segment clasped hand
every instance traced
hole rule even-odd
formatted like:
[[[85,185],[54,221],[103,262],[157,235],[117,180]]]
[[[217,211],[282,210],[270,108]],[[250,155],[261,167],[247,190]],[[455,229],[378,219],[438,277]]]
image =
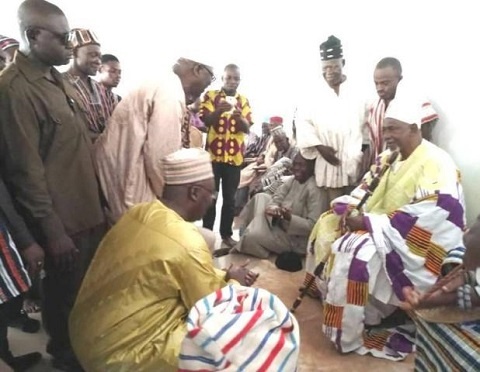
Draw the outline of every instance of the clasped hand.
[[[265,215],[275,217],[287,220],[287,221],[291,220],[292,214],[290,209],[284,207],[276,206],[270,206],[265,209]]]
[[[412,287],[404,287],[402,290],[404,297],[404,301],[399,304],[400,308],[407,311],[416,309],[429,308],[448,304],[448,297],[445,295],[456,291],[461,286],[465,284],[464,277],[463,275],[459,275],[428,296],[428,297],[423,293]]]
[[[334,166],[337,166],[341,164],[340,160],[336,155],[337,151],[333,148],[329,146],[321,145],[317,145],[317,149],[322,157],[329,163]]]
[[[254,284],[260,274],[254,272],[250,270],[246,267],[249,263],[248,259],[244,264],[239,266],[234,266],[232,263],[226,271],[226,281],[233,279],[237,281],[242,285],[246,286],[250,286]]]

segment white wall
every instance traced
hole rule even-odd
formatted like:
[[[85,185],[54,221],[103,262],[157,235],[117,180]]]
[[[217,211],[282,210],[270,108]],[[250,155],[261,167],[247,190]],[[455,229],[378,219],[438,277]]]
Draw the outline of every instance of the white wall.
[[[342,2],[334,1],[301,1],[245,0],[241,2],[181,0],[170,1],[62,0],[52,0],[65,11],[72,27],[85,27],[94,29],[103,43],[103,52],[116,54],[121,60],[125,74],[119,93],[124,93],[141,80],[154,76],[159,69],[170,64],[179,50],[183,50],[193,43],[202,43],[219,73],[225,64],[232,62],[239,64],[242,70],[241,90],[249,96],[257,119],[276,114],[290,117],[299,90],[318,72],[318,45],[332,33],[343,40],[348,78],[374,96],[372,77],[374,65],[382,57],[395,56],[403,63],[405,80],[418,84],[419,89],[427,93],[440,113],[441,119],[434,133],[437,142],[452,154],[462,171],[470,221],[480,212],[480,194],[477,190],[480,180],[479,120],[475,108],[480,102],[476,89],[480,86],[480,80],[475,68],[479,61],[479,48],[477,38],[480,33],[475,10],[476,1],[458,0],[452,3],[429,0],[377,1],[371,0]],[[17,0],[3,0],[0,18],[0,33],[17,36],[16,17]]]

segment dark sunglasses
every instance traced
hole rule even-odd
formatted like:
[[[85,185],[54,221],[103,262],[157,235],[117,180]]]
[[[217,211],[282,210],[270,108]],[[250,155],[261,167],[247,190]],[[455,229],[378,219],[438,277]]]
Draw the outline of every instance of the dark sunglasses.
[[[56,32],[44,27],[36,26],[31,28],[33,29],[38,29],[46,31],[53,35],[54,37],[58,39],[61,44],[65,46],[71,45],[73,41],[73,36],[74,36],[73,32],[69,31],[64,33],[60,33]]]

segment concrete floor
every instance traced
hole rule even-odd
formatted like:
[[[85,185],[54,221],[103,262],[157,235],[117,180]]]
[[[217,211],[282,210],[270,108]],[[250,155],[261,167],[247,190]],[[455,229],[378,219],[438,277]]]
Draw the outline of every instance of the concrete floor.
[[[321,328],[322,307],[319,301],[306,297],[295,314],[300,325],[301,339],[301,348],[299,366],[299,371],[357,371],[380,372],[413,371],[413,355],[403,362],[394,362],[378,359],[368,356],[360,356],[355,354],[339,355],[328,340],[324,339]],[[303,278],[303,272],[291,273],[279,270],[275,266],[271,260],[261,260],[240,255],[229,255],[215,260],[219,268],[227,267],[231,263],[243,263],[248,257],[251,269],[260,273],[256,286],[267,289],[278,296],[289,308],[296,297]],[[15,329],[10,329],[9,336],[12,351],[15,355],[33,351],[40,351],[44,353],[46,336],[43,331],[32,335],[23,333]],[[50,365],[48,358],[46,354],[41,363],[31,370],[37,372],[55,371]],[[39,319],[39,315],[35,313],[34,318]]]
[[[296,316],[300,326],[301,347],[298,372],[316,371],[385,372],[404,372],[413,370],[413,355],[409,356],[404,362],[393,362],[379,359],[369,356],[362,356],[354,354],[342,355],[338,354],[332,345],[323,335],[321,330],[322,308],[320,301],[305,297],[301,306],[297,309]],[[250,260],[249,268],[260,273],[256,286],[264,288],[277,295],[289,308],[298,294],[298,289],[303,281],[303,271],[291,273],[277,269],[271,260],[262,260],[237,254],[215,259],[215,264],[220,268],[228,267],[230,263],[243,263],[246,259]],[[44,355],[44,359],[30,372],[38,372],[57,371],[51,367],[49,359],[45,352],[45,348],[47,337],[43,330],[36,334],[26,334],[14,329],[9,329],[9,339],[14,355],[35,351],[41,351]],[[216,224],[217,238],[216,247],[220,248],[220,239],[218,232],[218,220],[221,205],[220,200],[217,206],[218,211]],[[238,240],[238,230],[234,230],[234,238]],[[40,319],[39,314],[34,314],[33,317]]]

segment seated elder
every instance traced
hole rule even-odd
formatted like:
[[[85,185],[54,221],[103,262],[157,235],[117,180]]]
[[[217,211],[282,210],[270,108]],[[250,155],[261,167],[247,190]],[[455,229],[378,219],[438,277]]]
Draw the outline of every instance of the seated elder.
[[[245,159],[256,159],[266,151],[266,147],[270,140],[270,124],[269,120],[264,120],[262,123],[262,133],[260,137],[251,131],[249,135],[249,141],[245,151],[245,156],[244,154]]]
[[[293,252],[304,255],[308,237],[320,213],[321,191],[316,185],[314,175],[314,161],[304,159],[298,152],[293,161],[292,171],[293,176],[277,189],[273,196],[263,193],[256,194],[245,207],[240,216],[241,225],[245,228],[239,242],[234,249],[239,252],[262,258],[267,258],[270,252],[278,254],[286,252]]]
[[[234,266],[225,271],[214,268],[212,257],[200,232],[192,222],[201,218],[211,203],[215,191],[212,167],[208,153],[201,149],[191,148],[177,151],[163,159],[165,186],[161,200],[137,205],[129,210],[109,232],[100,245],[84,279],[70,317],[70,335],[75,353],[84,369],[90,371],[177,371],[181,343],[187,332],[186,318],[190,310],[198,300],[223,287],[231,280],[249,286],[255,281],[256,275],[242,266]]]
[[[272,195],[281,186],[285,179],[285,177],[291,175],[291,169],[294,158],[298,152],[298,148],[294,146],[281,126],[272,130],[273,142],[277,150],[273,159],[273,164],[268,167],[264,167],[260,178],[250,185],[250,195],[252,196],[260,191]]]
[[[440,274],[442,262],[449,252],[461,244],[465,218],[462,189],[459,180],[459,172],[450,155],[426,140],[422,140],[420,104],[415,99],[398,94],[388,107],[383,125],[383,135],[389,150],[381,154],[360,185],[348,196],[341,196],[333,201],[333,210],[323,213],[311,234],[307,248],[307,277],[312,278],[313,272],[320,277],[317,281],[324,299],[323,322],[323,331],[341,353],[354,352],[361,354],[371,353],[375,356],[396,360],[403,359],[412,349],[412,343],[403,327],[406,319],[397,307],[403,298],[402,290],[403,286],[414,286],[423,291],[432,286]],[[375,178],[381,181],[358,213],[356,208]],[[319,265],[326,262],[324,271],[319,273]]]
[[[239,185],[235,197],[235,215],[239,214],[248,201],[252,190],[251,185],[257,185],[261,177],[265,172],[266,169],[273,165],[275,156],[277,152],[271,132],[278,127],[282,127],[283,123],[283,118],[276,116],[272,116],[267,120],[266,118],[262,124],[262,139],[259,147],[256,142],[253,149],[248,146],[246,150],[244,167],[241,172]],[[256,150],[262,150],[257,153],[253,152]]]

